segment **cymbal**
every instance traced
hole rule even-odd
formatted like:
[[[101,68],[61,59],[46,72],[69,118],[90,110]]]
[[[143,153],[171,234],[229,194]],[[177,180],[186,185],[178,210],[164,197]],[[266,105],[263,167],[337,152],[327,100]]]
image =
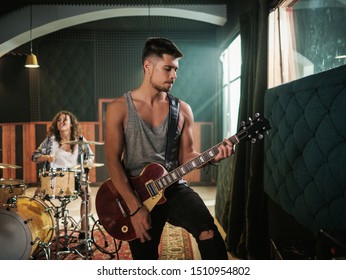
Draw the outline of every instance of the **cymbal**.
[[[22,180],[12,179],[0,179],[0,185],[26,185],[26,182]]]
[[[84,168],[89,168],[89,169],[91,168],[104,166],[104,164],[102,163],[89,163],[85,162],[83,165]],[[80,169],[81,167],[81,165],[78,165],[73,168],[75,169]]]
[[[60,144],[81,144],[79,145],[86,144],[101,145],[105,144],[103,142],[89,141],[88,141],[84,139],[80,140],[75,140],[63,142]]]
[[[4,169],[7,168],[12,168],[15,169],[20,168],[22,167],[17,165],[11,164],[0,163],[0,168]]]

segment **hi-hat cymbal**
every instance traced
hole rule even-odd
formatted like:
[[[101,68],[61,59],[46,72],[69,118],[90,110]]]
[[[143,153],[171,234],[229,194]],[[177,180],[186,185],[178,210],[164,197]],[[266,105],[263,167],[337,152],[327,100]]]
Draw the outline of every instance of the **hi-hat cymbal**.
[[[81,144],[79,145],[86,144],[101,145],[105,144],[103,142],[89,141],[88,141],[83,138],[82,140],[75,140],[63,142],[60,144]]]
[[[12,179],[0,179],[0,185],[26,185],[26,182],[22,180]]]
[[[91,168],[104,166],[104,164],[102,163],[90,163],[86,162],[83,164],[83,168],[89,168],[89,169]],[[81,165],[78,165],[73,168],[75,169],[81,169]]]
[[[4,169],[7,168],[12,168],[15,169],[20,168],[22,167],[17,165],[11,164],[0,163],[0,168]]]

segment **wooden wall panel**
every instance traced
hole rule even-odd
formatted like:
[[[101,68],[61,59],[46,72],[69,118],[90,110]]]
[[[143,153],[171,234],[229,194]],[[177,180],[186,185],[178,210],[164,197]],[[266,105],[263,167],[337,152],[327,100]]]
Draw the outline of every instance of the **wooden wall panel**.
[[[47,131],[51,122],[30,122],[28,123],[20,123],[0,124],[2,131],[2,148],[2,162],[5,163],[19,165],[16,162],[16,127],[21,126],[23,131],[22,147],[20,147],[23,152],[23,160],[22,158],[23,166],[23,178],[17,178],[15,169],[2,169],[3,173],[3,178],[11,178],[25,180],[28,184],[32,184],[36,185],[39,181],[38,172],[39,174],[39,166],[30,160],[33,152],[37,147],[37,143],[41,143],[44,139],[37,139],[36,134],[36,126],[41,125],[46,125]],[[97,133],[99,130],[99,122],[80,122],[83,135],[88,141],[95,141],[99,142]],[[211,123],[196,122],[194,130],[194,139],[196,150],[202,152],[201,149],[201,127],[207,125],[211,126]],[[184,179],[191,183],[198,184],[201,180],[201,173],[204,170],[196,170],[186,175]],[[97,172],[104,172],[105,166],[101,167],[90,169],[89,178],[91,183],[96,183]],[[96,145],[90,145],[96,156],[98,151],[104,153],[104,145],[99,145],[96,149]]]
[[[95,127],[96,123],[82,123],[80,122],[79,124],[82,131],[82,135],[84,136],[86,140],[91,141],[96,141],[95,130],[96,130]],[[89,178],[91,182],[95,182],[96,180],[96,168],[92,168],[89,172]],[[95,145],[90,145],[90,146],[96,157],[96,152]]]
[[[29,182],[36,182],[38,178],[37,174],[36,166],[37,164],[33,162],[32,161],[31,159],[33,151],[37,148],[36,145],[35,124],[33,123],[27,123],[23,125],[23,178]]]
[[[196,121],[195,126],[193,131],[194,143],[196,151],[200,151],[200,131],[201,127],[199,122],[198,124]],[[200,175],[201,171],[202,170],[198,169],[191,172],[185,176],[184,177],[185,180],[190,183],[193,182],[199,182],[200,180]]]
[[[211,147],[202,147],[202,141],[201,137],[208,137],[208,142],[212,142],[213,140],[213,135],[202,135],[202,129],[207,126],[210,127],[211,132],[212,130],[212,123],[208,122],[195,122],[194,128],[193,131],[194,142],[195,148],[197,152],[203,152]],[[184,177],[185,180],[190,183],[194,184],[198,184],[203,181],[205,181],[202,177],[202,172],[204,172],[203,167],[202,169],[198,169],[193,171],[185,176]],[[209,183],[207,182],[202,182],[205,183]]]
[[[3,133],[2,134],[2,155],[3,163],[12,164],[16,164],[16,159],[15,154],[16,150],[15,143],[15,125],[13,124],[4,124],[2,128]],[[3,177],[6,178],[15,178],[16,174],[15,169],[3,169]]]

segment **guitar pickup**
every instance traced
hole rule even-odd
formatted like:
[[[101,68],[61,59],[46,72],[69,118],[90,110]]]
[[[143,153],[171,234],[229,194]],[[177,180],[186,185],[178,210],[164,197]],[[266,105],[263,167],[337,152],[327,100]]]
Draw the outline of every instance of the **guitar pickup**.
[[[145,185],[147,190],[151,197],[156,196],[158,194],[158,190],[156,185],[153,180],[151,180],[147,182],[146,183]]]

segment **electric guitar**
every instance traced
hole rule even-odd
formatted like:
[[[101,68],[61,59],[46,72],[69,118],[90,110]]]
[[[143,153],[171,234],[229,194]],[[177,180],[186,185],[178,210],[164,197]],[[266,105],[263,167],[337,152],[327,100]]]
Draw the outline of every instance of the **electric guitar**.
[[[135,177],[129,177],[129,181],[138,197],[150,212],[156,205],[164,203],[166,200],[164,196],[164,189],[183,178],[188,173],[204,165],[213,159],[218,153],[218,146],[223,145],[223,142],[221,142],[184,164],[169,172],[161,165],[156,163],[151,163],[145,166],[140,175]],[[129,216],[129,210],[125,202],[112,183],[111,179],[107,179],[100,187],[95,197],[96,210],[101,224],[108,233],[117,240],[129,241],[137,238]],[[254,119],[249,118],[248,123],[242,122],[241,127],[237,133],[228,139],[234,144],[249,140],[253,143],[258,139],[263,139],[263,133],[271,128],[269,124],[268,120],[256,113]]]

